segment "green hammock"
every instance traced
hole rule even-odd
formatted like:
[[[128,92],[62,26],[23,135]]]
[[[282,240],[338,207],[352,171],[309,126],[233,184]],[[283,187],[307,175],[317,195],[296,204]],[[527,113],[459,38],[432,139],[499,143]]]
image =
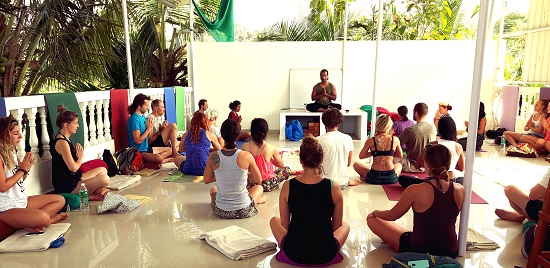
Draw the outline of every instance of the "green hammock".
[[[201,20],[209,32],[217,42],[234,42],[234,30],[233,7],[233,0],[221,0],[220,7],[217,14],[214,22],[210,22],[195,1],[193,0],[193,4],[197,11]]]

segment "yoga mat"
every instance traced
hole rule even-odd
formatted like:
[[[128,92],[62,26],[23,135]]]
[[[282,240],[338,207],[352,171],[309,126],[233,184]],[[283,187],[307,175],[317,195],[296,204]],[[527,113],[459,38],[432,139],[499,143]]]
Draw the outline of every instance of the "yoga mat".
[[[186,129],[186,121],[185,100],[185,90],[184,88],[180,86],[175,86],[176,92],[176,98],[175,102],[176,106],[177,128],[181,131],[185,131]]]
[[[49,120],[53,130],[52,136],[53,138],[59,129],[56,125],[56,119],[58,115],[57,107],[59,104],[63,104],[67,110],[74,112],[78,115],[78,121],[80,125],[75,134],[71,135],[70,139],[74,144],[78,143],[84,146],[85,137],[88,138],[88,133],[85,134],[82,125],[86,123],[83,120],[78,102],[74,93],[47,93],[49,94],[44,94],[44,96],[49,116]]]
[[[488,152],[486,150],[480,149],[478,150],[475,151],[477,152]]]
[[[170,123],[176,123],[177,125],[176,110],[176,105],[174,89],[173,87],[166,87],[168,88],[164,88],[164,103],[166,110],[166,114],[165,114],[167,122]]]
[[[0,97],[0,117],[4,117],[8,115],[7,110],[6,112],[5,99],[2,97]]]
[[[382,185],[383,188],[387,196],[390,201],[399,201],[403,192],[405,189],[398,183],[393,183],[395,184],[390,184]],[[488,204],[486,201],[474,192],[472,190],[471,203],[472,204]]]
[[[506,130],[511,131],[515,131],[516,116],[518,113],[518,101],[519,87],[515,86],[504,86],[502,89],[502,112],[500,122],[500,127],[506,128]]]
[[[399,175],[415,176],[419,178],[419,179],[423,179],[427,177],[427,174],[425,172],[421,173],[404,172],[400,172],[402,173]]]
[[[123,196],[129,199],[136,200],[140,201],[140,205],[141,205],[154,201],[153,197],[144,196],[136,195],[135,195],[128,194]]]
[[[550,99],[550,87],[541,87],[540,90],[540,98],[546,98]]]
[[[198,183],[203,181],[204,177],[202,176],[187,175],[182,173],[180,170],[172,175],[163,180],[163,182],[175,182],[180,183],[193,182]]]
[[[111,102],[111,123],[113,135],[113,139],[115,144],[115,151],[118,151],[124,148],[128,148],[127,133],[127,122],[129,115],[127,110],[128,106],[128,89],[116,89],[110,90]]]
[[[249,142],[247,141],[236,141],[236,146],[239,150],[241,148],[244,143]]]

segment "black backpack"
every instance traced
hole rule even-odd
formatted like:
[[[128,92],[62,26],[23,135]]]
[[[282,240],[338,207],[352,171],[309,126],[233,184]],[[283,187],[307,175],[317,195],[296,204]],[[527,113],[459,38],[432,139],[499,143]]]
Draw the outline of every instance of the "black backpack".
[[[110,150],[106,149],[105,149],[102,156],[103,161],[107,164],[108,170],[108,176],[111,177],[115,176],[115,175],[119,174],[119,170],[116,159],[111,153]]]
[[[142,169],[144,165],[142,156],[138,149],[133,147],[129,147],[120,150],[115,153],[115,157],[116,157],[120,174],[125,175],[132,174]]]

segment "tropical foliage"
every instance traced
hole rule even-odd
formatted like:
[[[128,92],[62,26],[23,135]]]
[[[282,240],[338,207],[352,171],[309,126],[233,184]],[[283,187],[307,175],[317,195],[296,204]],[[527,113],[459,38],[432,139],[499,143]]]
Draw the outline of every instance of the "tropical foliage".
[[[508,37],[505,37],[506,43],[506,51],[504,71],[504,78],[508,81],[521,81],[522,77],[522,70],[523,58],[525,47],[525,35],[522,34]],[[526,30],[527,18],[526,14],[518,13],[509,13],[504,18],[504,34],[522,31]],[[494,28],[494,32],[498,35],[500,31],[500,21],[496,22]]]

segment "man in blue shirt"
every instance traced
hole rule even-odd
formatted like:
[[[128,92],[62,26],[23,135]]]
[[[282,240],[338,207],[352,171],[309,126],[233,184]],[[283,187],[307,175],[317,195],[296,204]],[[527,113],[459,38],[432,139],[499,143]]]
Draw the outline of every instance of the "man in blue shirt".
[[[140,151],[145,162],[155,163],[156,164],[162,164],[167,162],[174,161],[171,157],[172,153],[169,147],[165,148],[154,148],[158,151],[154,152],[151,148],[148,147],[148,138],[153,129],[154,123],[152,118],[147,119],[144,114],[149,110],[151,99],[150,97],[140,93],[141,94],[136,95],[132,104],[127,108],[130,115],[127,123],[128,135],[128,143],[130,147],[135,147]]]

